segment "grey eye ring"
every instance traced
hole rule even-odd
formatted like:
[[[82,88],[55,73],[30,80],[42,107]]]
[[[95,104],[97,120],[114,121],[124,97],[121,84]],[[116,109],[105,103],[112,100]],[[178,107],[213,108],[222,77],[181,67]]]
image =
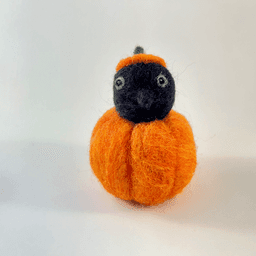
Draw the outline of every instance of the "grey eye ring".
[[[125,79],[121,76],[117,78],[116,78],[114,82],[114,87],[115,85],[116,90],[119,90],[123,88],[125,84]]]
[[[158,86],[163,87],[163,88],[166,87],[167,83],[168,85],[168,80],[163,74],[159,74],[161,75],[158,75],[156,79],[157,79],[157,82]]]

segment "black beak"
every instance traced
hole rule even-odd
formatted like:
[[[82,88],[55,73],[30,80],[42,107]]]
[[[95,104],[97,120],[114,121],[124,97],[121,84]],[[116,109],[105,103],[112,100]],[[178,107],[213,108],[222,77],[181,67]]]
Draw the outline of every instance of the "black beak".
[[[139,91],[137,95],[137,101],[140,107],[144,108],[148,110],[149,110],[152,105],[154,101],[154,97],[152,93],[150,91],[143,89]]]

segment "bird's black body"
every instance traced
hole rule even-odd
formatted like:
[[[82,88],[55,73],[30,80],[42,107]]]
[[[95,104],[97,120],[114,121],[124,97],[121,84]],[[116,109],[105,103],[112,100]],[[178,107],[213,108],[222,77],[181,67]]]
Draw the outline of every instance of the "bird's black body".
[[[137,63],[124,67],[115,74],[113,87],[114,93],[114,102],[116,109],[120,116],[135,123],[146,122],[150,122],[156,120],[156,119],[161,120],[169,113],[173,106],[175,98],[175,85],[173,77],[167,69],[160,64],[152,63]]]

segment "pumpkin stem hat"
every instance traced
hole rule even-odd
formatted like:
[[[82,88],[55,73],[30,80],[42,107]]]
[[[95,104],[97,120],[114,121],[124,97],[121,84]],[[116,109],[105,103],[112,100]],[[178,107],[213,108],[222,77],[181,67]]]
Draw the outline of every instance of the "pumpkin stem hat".
[[[150,63],[154,63],[159,64],[166,68],[166,64],[164,60],[161,58],[157,56],[150,54],[148,54],[144,53],[144,49],[140,46],[137,46],[134,51],[134,55],[123,59],[119,62],[116,68],[116,72],[117,72],[123,68],[133,64],[139,63],[143,63],[147,64]]]

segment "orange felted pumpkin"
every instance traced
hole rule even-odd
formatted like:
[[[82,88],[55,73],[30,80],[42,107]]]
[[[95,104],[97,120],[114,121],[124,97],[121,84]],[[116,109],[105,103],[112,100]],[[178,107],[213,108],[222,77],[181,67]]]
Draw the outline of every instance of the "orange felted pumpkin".
[[[90,162],[93,172],[108,192],[117,197],[126,200],[133,200],[146,205],[155,205],[171,198],[182,191],[185,186],[190,182],[196,167],[196,149],[192,130],[186,118],[172,109],[175,96],[175,87],[173,78],[167,69],[164,60],[156,56],[144,54],[143,48],[137,46],[133,56],[120,61],[117,67],[113,85],[115,106],[106,112],[98,121],[92,133],[90,148]]]

